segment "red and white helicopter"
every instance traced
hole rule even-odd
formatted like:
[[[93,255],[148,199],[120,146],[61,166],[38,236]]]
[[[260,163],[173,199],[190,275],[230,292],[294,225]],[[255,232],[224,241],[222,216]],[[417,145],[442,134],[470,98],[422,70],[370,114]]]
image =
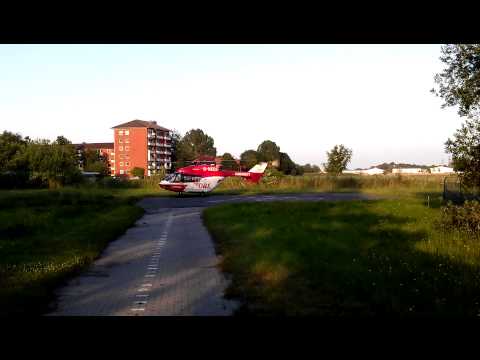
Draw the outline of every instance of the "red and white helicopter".
[[[251,182],[258,183],[264,174],[267,164],[265,161],[254,166],[248,171],[221,170],[221,165],[215,164],[196,164],[180,168],[173,173],[166,176],[159,184],[161,188],[179,193],[206,193],[211,191],[219,185],[225,178],[234,176],[243,178]]]

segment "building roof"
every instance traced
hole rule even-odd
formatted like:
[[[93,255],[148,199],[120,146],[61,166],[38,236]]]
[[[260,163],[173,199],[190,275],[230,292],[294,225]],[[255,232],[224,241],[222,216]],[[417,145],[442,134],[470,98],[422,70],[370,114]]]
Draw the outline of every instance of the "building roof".
[[[77,148],[96,149],[114,149],[114,143],[82,143],[78,144],[72,144]]]
[[[115,126],[111,129],[120,128],[138,127],[145,128],[152,128],[167,131],[171,131],[168,129],[160,126],[155,122],[157,121],[147,121],[135,119],[131,121]]]

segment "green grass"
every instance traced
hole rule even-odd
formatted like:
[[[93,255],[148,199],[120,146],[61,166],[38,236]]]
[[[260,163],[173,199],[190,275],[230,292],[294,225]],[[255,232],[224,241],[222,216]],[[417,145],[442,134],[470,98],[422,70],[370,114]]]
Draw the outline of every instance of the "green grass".
[[[333,177],[322,174],[310,174],[302,176],[285,176],[277,178],[264,178],[257,184],[247,182],[242,179],[233,177],[225,179],[213,193],[234,194],[253,194],[262,193],[266,194],[279,193],[312,192],[364,192],[380,194],[403,194],[420,191],[427,192],[435,192],[442,191],[444,175],[424,175],[420,176],[410,175],[376,175],[372,176],[350,175],[342,175],[337,177]]]
[[[341,202],[294,202],[229,204],[207,209],[204,213],[204,221],[216,241],[217,250],[222,256],[222,269],[233,276],[226,295],[242,300],[243,304],[238,314],[273,315],[310,315],[330,317],[361,317],[382,316],[403,317],[416,316],[439,317],[480,317],[480,241],[455,232],[443,233],[436,224],[440,214],[441,197],[439,193],[424,193],[415,195],[412,191],[409,196],[388,200]],[[425,196],[431,196],[430,206],[426,207]]]
[[[127,190],[120,194],[111,191],[90,189],[64,189],[54,190],[0,191],[0,316],[41,314],[48,311],[48,305],[53,299],[53,290],[68,278],[82,270],[95,259],[110,241],[118,237],[143,214],[143,210],[135,205],[138,195]]]

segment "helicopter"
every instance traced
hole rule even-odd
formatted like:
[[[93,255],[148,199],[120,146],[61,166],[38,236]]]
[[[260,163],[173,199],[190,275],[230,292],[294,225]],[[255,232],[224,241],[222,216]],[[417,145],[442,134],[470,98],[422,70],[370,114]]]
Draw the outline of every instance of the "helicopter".
[[[179,193],[200,193],[204,194],[213,190],[227,177],[241,177],[251,182],[257,183],[263,176],[268,163],[264,162],[257,164],[247,171],[222,170],[222,165],[214,163],[204,162],[193,162],[193,165],[182,167],[178,169],[173,173],[166,176],[159,184],[160,188]]]

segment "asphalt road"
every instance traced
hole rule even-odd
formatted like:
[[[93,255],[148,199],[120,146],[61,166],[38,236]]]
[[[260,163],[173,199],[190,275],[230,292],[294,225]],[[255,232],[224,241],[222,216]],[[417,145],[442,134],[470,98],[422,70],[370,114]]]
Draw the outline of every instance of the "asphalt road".
[[[121,316],[190,315],[231,315],[238,304],[222,297],[229,282],[217,268],[219,259],[215,253],[213,243],[201,219],[202,208],[227,203],[277,201],[337,201],[369,199],[374,197],[360,194],[344,193],[317,193],[315,194],[292,194],[237,196],[229,195],[144,198],[139,204],[146,210],[146,214],[122,236],[109,244],[100,257],[86,272],[68,282],[66,286],[57,290],[56,310],[46,315],[90,315],[94,316],[115,315]]]

